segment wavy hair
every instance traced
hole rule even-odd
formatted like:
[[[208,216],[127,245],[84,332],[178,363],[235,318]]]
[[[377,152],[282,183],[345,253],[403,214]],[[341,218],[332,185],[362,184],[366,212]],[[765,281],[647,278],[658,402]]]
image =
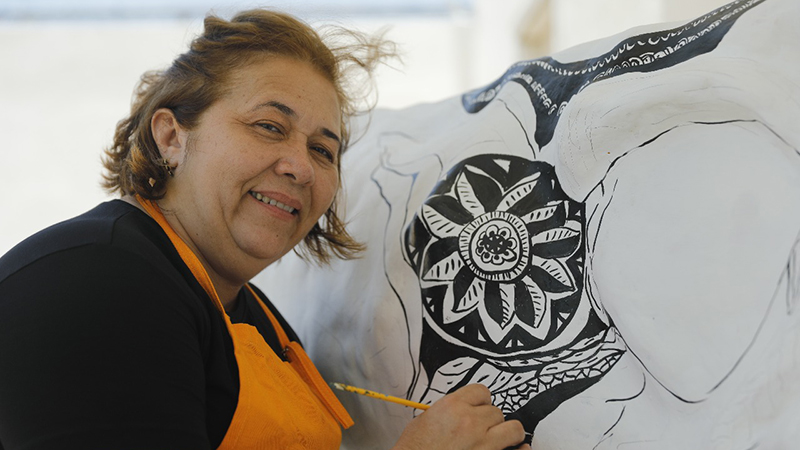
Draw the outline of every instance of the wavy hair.
[[[232,72],[247,65],[257,57],[265,55],[287,56],[310,64],[332,83],[336,91],[341,110],[341,151],[345,151],[350,141],[349,119],[358,113],[372,109],[372,72],[378,64],[395,55],[393,44],[379,36],[371,36],[337,27],[326,27],[321,34],[307,24],[288,14],[267,10],[257,9],[238,13],[229,21],[211,14],[205,17],[203,33],[193,40],[188,51],[176,58],[167,70],[145,72],[135,88],[130,114],[117,124],[112,145],[105,150],[103,158],[104,169],[102,186],[109,192],[124,195],[137,194],[146,199],[159,200],[165,195],[169,176],[152,134],[151,118],[158,109],[169,108],[182,128],[190,130],[196,126],[202,113],[224,94]],[[345,230],[345,223],[337,214],[338,198],[314,226],[296,252],[303,258],[311,257],[321,264],[328,263],[332,255],[345,260],[354,258],[365,248]]]

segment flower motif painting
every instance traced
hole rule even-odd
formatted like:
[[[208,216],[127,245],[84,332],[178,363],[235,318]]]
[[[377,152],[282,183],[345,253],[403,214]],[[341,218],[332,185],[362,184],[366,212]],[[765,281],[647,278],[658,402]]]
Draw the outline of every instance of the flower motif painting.
[[[515,356],[539,348],[554,338],[570,319],[580,299],[584,256],[582,205],[568,198],[558,185],[552,165],[505,155],[483,155],[462,161],[438,184],[407,231],[406,240],[407,257],[419,276],[426,311],[434,326],[458,343],[491,357]]]

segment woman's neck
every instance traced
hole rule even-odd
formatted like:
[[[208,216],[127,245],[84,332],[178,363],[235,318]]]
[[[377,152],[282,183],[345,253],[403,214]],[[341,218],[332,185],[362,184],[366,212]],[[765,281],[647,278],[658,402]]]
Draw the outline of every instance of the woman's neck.
[[[173,223],[176,219],[164,215],[164,218],[173,230],[189,248],[198,259],[208,275],[223,307],[226,311],[230,311],[235,308],[237,296],[243,285],[229,282],[223,277],[218,274],[208,262],[204,260],[203,256],[190,239],[188,239],[182,231],[182,227]],[[150,215],[134,196],[130,195],[125,195],[120,199],[138,208],[146,214]]]

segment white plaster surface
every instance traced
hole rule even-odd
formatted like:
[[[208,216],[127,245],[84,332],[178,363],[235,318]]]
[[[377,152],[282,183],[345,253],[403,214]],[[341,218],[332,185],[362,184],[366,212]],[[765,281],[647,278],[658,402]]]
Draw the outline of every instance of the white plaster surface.
[[[404,258],[402,235],[435,184],[458,162],[475,155],[494,153],[536,158],[552,164],[566,193],[586,205],[588,244],[585,281],[592,294],[586,305],[616,331],[624,354],[596,384],[564,401],[537,425],[533,442],[536,449],[790,449],[797,443],[800,412],[800,326],[796,309],[800,296],[800,211],[800,132],[793,122],[800,113],[800,59],[798,55],[800,4],[790,0],[768,0],[743,14],[714,51],[660,71],[626,74],[592,84],[569,101],[551,141],[541,149],[529,141],[536,124],[527,93],[512,82],[480,114],[466,114],[458,98],[401,110],[376,112],[366,135],[346,158],[345,180],[348,215],[354,235],[370,245],[362,259],[321,268],[306,266],[291,255],[256,278],[256,283],[276,302],[299,331],[311,355],[327,378],[405,397],[416,380],[425,385],[428,376],[419,365],[424,315],[419,280]],[[340,397],[358,424],[344,435],[347,449],[389,448],[414,413],[406,408],[345,394]],[[603,53],[625,37],[660,28],[652,25],[568,50],[556,56],[561,62],[578,60]],[[410,396],[419,400],[419,384]]]

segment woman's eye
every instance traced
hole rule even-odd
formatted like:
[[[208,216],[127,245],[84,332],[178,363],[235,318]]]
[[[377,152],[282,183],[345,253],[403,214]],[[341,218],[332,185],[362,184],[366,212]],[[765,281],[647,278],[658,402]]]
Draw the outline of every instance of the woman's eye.
[[[333,162],[334,158],[333,153],[328,150],[324,147],[318,146],[312,146],[311,149],[326,158],[328,161]]]
[[[271,123],[258,123],[257,125],[266,130],[273,133],[282,133],[282,130],[277,126]]]

